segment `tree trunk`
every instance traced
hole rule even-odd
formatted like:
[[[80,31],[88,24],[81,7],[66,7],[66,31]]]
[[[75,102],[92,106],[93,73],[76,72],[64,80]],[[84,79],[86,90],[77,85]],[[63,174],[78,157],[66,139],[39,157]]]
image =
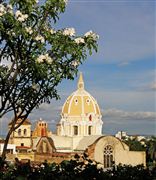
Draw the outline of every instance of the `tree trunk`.
[[[2,155],[2,160],[4,161],[6,158],[7,147],[9,140],[11,133],[12,135],[13,130],[11,127],[6,137],[4,144]]]
[[[11,127],[10,128],[5,139],[3,150],[1,158],[2,158],[2,160],[3,162],[6,158],[7,147],[10,137],[12,133],[15,129],[14,126],[15,128],[15,124],[17,120],[18,119],[16,115],[15,116],[15,117],[12,121]]]
[[[27,116],[25,116],[21,122],[16,126],[15,125],[17,121],[20,117],[20,116],[15,115],[15,117],[12,121],[11,126],[9,130],[5,140],[3,149],[2,156],[1,155],[3,162],[6,158],[7,146],[11,135],[13,131],[15,131],[18,127],[22,125],[25,120],[26,120]]]

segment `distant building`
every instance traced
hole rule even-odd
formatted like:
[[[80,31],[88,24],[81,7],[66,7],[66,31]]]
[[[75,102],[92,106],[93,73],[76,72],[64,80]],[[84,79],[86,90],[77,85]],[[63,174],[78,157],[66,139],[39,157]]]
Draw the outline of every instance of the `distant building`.
[[[10,137],[9,142],[11,144],[15,144],[16,146],[16,151],[19,152],[30,152],[32,146],[31,131],[31,124],[30,120],[26,119],[23,124],[12,133]],[[18,125],[21,121],[21,119],[18,119],[17,123]],[[11,126],[12,122],[9,123],[9,129]]]
[[[124,139],[128,139],[129,137],[126,132],[122,131],[118,131],[117,135],[116,133],[115,136],[116,137],[120,139],[120,140]]]
[[[15,156],[16,152],[16,145],[14,144],[8,144],[7,147],[7,154],[14,154]],[[1,155],[4,147],[4,143],[5,141],[1,139],[0,140],[0,153]]]
[[[102,126],[103,124],[102,117],[99,106],[97,102],[85,89],[83,78],[82,74],[80,74],[77,90],[70,95],[65,102],[62,109],[61,114],[61,118],[57,126],[57,132],[55,135],[48,130],[48,126],[46,122],[42,120],[38,121],[35,128],[31,134],[31,124],[29,120],[27,120],[12,134],[10,139],[10,143],[15,144],[19,159],[30,159],[34,161],[43,161],[46,159],[50,162],[55,161],[59,161],[72,158],[76,153],[80,154],[87,153],[90,158],[100,163],[106,168],[111,167],[115,163],[116,165],[120,163],[123,164],[137,165],[140,164],[146,164],[145,159],[145,152],[130,151],[128,146],[119,139],[122,135],[126,136],[126,133],[119,134],[118,138],[112,136],[102,135]]]

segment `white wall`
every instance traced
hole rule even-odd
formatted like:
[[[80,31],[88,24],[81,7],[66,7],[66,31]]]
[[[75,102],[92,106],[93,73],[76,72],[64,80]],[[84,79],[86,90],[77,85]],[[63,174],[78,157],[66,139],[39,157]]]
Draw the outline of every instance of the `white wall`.
[[[14,144],[8,144],[7,147],[7,149],[12,149],[13,150],[13,154],[17,154],[16,151],[16,145]],[[4,147],[4,144],[0,144],[0,153],[1,155]]]

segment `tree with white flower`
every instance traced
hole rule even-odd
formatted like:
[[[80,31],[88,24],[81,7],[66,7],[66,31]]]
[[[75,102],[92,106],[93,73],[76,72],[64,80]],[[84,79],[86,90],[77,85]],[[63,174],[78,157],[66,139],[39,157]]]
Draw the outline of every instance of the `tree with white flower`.
[[[38,108],[40,104],[45,102],[49,103],[52,98],[58,99],[57,86],[64,79],[73,79],[78,71],[78,66],[86,59],[88,52],[91,54],[93,50],[97,51],[97,42],[98,36],[91,31],[82,36],[77,35],[74,28],[68,28],[56,29],[55,25],[59,19],[59,15],[64,12],[67,4],[67,0],[46,0],[39,4],[38,0],[4,0],[0,5],[0,97],[0,119],[9,112],[13,113],[12,125],[6,137],[2,158],[4,159],[5,157],[7,145],[10,135],[22,124],[33,110],[34,108]],[[17,125],[16,123],[19,118],[23,121]]]

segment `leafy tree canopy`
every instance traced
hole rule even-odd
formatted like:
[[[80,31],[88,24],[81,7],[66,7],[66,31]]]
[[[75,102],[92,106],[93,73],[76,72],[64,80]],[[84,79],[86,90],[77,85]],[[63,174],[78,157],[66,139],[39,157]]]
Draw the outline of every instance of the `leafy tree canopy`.
[[[88,32],[83,35],[76,34],[75,29],[71,28],[55,29],[55,25],[59,19],[59,15],[64,12],[67,4],[67,0],[47,0],[38,2],[38,0],[5,0],[0,3],[0,97],[0,117],[11,111],[13,112],[15,117],[10,130],[10,133],[19,126],[14,127],[18,118],[22,119],[21,123],[25,120],[32,110],[44,102],[50,103],[50,99],[54,98],[59,99],[56,86],[64,79],[73,79],[78,71],[78,67],[86,58],[89,51],[91,55],[93,50],[97,51],[97,43],[98,35],[91,31]]]
[[[4,2],[0,4],[0,59],[1,63],[0,68],[0,92],[1,98],[0,117],[1,117],[8,112],[14,110],[15,114],[19,113],[19,108],[21,114],[31,112],[32,109],[44,102],[48,102],[49,104],[51,98],[59,98],[56,87],[64,78],[69,79],[73,79],[77,72],[78,65],[82,63],[82,61],[86,59],[88,50],[91,53],[93,49],[97,52],[97,42],[98,36],[91,31],[87,32],[84,36],[77,35],[74,28],[66,28],[57,30],[54,28],[59,18],[59,14],[64,12],[67,2],[64,0],[47,0],[43,3],[39,4],[37,0],[10,0],[9,3]]]

